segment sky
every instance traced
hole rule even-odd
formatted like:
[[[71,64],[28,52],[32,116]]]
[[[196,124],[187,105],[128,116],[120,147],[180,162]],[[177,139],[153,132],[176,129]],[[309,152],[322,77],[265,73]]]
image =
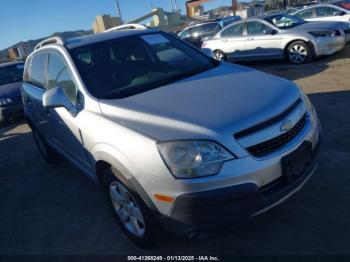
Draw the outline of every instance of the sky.
[[[0,0],[0,50],[8,47],[20,41],[24,41],[48,36],[54,32],[58,32],[78,30],[87,30],[91,29],[95,16],[105,14],[116,15],[116,4],[115,0]],[[171,0],[119,0],[123,20],[127,21],[141,16],[147,12],[151,11],[151,7],[161,7],[168,11],[171,10]],[[217,0],[204,4],[204,9],[211,9],[223,5],[229,5],[233,2],[230,0]],[[178,0],[183,14],[185,11],[185,4],[186,0]]]

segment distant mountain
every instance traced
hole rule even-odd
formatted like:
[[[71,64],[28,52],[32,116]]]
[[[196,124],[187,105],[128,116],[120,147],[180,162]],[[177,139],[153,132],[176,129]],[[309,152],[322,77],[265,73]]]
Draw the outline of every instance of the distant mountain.
[[[7,48],[0,51],[0,56],[6,56],[8,51],[6,50],[8,49],[22,44],[27,45],[35,45],[45,39],[49,37],[53,37],[56,36],[61,37],[64,39],[65,39],[82,36],[85,35],[91,34],[94,32],[91,30],[79,30],[77,31],[72,31],[60,32],[56,32],[49,36],[42,38],[33,40],[23,41],[17,43]]]

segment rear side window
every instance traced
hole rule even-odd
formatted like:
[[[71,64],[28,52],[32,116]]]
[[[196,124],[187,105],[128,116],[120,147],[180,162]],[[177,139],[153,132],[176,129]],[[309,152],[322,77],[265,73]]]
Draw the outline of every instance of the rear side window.
[[[202,27],[202,29],[204,33],[217,32],[219,29],[220,31],[220,25],[217,23],[207,23],[209,24],[204,24]]]
[[[308,19],[313,17],[313,9],[307,9],[309,10],[305,10],[300,12],[295,15],[297,17],[304,19]]]
[[[46,53],[37,53],[39,54],[35,54],[32,58],[30,73],[30,83],[40,88],[45,88],[44,82],[45,84],[44,75],[44,71],[47,55]]]
[[[222,37],[226,37],[239,36],[243,35],[243,23],[239,23],[231,26],[224,30],[221,34]]]
[[[337,10],[337,9],[329,7],[320,7],[316,8],[316,13],[317,17],[327,17],[332,16],[340,11]]]
[[[48,90],[57,87],[61,87],[73,104],[77,104],[77,89],[69,70],[65,63],[63,58],[59,55],[54,53],[50,53],[48,62],[47,83]]]

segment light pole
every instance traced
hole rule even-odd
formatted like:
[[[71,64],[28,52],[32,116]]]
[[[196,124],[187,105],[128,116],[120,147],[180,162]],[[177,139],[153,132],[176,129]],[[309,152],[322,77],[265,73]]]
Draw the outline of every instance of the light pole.
[[[118,14],[120,18],[123,23],[123,21],[121,11],[119,4],[119,2],[120,1],[116,0],[117,14],[117,16]]]

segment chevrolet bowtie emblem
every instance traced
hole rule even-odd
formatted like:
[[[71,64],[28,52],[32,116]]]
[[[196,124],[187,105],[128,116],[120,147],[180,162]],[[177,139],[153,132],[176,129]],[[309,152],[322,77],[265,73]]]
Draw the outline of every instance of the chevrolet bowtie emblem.
[[[293,123],[292,120],[286,120],[280,127],[280,131],[282,132],[286,132],[290,131],[293,127]]]

